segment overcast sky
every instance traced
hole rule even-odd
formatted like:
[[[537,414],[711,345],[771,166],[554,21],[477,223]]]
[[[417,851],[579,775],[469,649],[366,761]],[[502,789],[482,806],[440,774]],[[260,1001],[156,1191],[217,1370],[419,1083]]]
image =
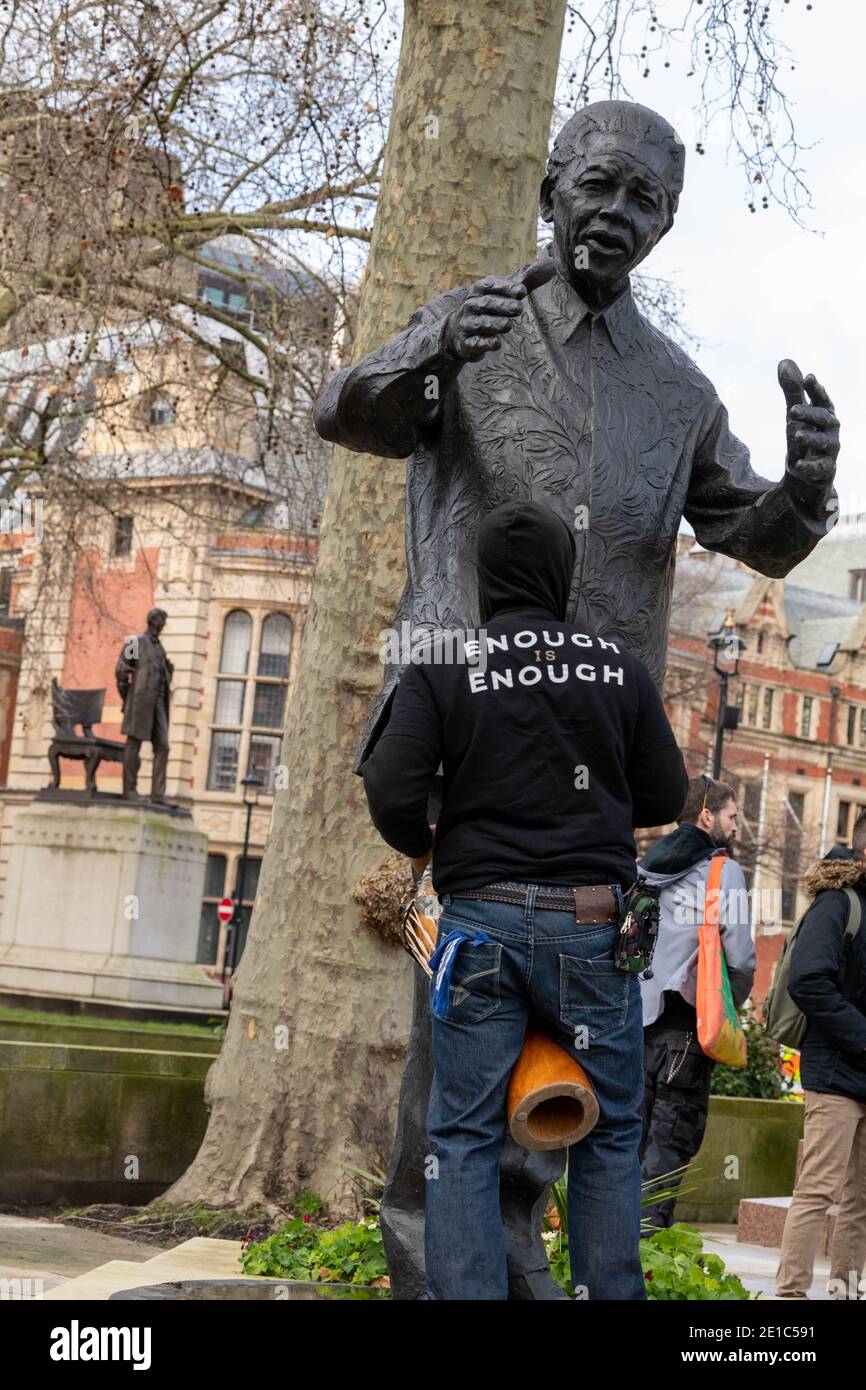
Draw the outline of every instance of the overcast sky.
[[[751,215],[745,207],[743,174],[719,138],[702,157],[693,152],[686,128],[680,131],[687,144],[685,186],[674,228],[644,265],[647,272],[673,278],[686,294],[687,325],[704,340],[693,355],[714,383],[729,411],[733,430],[749,445],[755,470],[773,479],[781,476],[784,464],[784,401],[775,376],[779,358],[791,357],[827,387],[842,422],[842,447],[837,478],[842,513],[866,510],[866,417],[862,343],[866,277],[863,263],[866,210],[863,140],[865,98],[862,60],[866,7],[854,0],[815,0],[810,13],[804,0],[790,0],[777,27],[797,59],[797,68],[779,75],[792,96],[800,143],[815,146],[803,154],[802,163],[815,208],[807,216],[815,232],[804,231],[777,205]],[[683,75],[682,62],[664,72],[659,64],[648,80],[630,83],[631,95],[683,126],[691,100],[692,85]],[[661,0],[658,10],[672,9]]]

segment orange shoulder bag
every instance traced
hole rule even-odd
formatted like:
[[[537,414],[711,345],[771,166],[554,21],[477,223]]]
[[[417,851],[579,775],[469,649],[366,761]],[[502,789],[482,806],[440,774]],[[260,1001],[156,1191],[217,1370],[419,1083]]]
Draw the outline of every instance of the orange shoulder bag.
[[[734,1004],[719,927],[719,904],[722,874],[727,855],[720,852],[712,857],[707,881],[703,924],[698,929],[699,940],[696,1001],[698,1025],[698,1041],[703,1051],[715,1061],[737,1068],[745,1068],[747,1059],[747,1042]]]

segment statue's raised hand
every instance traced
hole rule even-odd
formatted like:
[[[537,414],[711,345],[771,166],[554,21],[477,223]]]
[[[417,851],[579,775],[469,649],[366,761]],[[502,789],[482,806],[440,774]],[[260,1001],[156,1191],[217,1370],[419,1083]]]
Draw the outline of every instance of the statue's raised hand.
[[[504,335],[511,330],[513,320],[521,311],[521,301],[526,297],[527,289],[522,283],[497,277],[487,277],[474,284],[460,306],[450,314],[445,339],[448,349],[463,360],[477,360],[487,353],[499,349]]]
[[[828,484],[833,478],[839,447],[839,422],[828,394],[812,373],[803,378],[796,363],[786,358],[778,365],[778,377],[787,404],[787,472],[799,482]],[[810,400],[806,404],[804,389]]]

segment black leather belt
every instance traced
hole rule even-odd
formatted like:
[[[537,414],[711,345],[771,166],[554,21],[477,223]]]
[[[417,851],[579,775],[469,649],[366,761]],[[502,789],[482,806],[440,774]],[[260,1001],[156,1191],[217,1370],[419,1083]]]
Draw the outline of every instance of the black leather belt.
[[[547,888],[537,890],[534,905],[536,909],[573,912],[577,924],[590,924],[596,922],[618,922],[619,905],[617,896],[611,887],[604,885],[586,885],[580,887],[555,889]],[[477,889],[456,891],[452,897],[507,903],[525,907],[529,886],[497,883]]]

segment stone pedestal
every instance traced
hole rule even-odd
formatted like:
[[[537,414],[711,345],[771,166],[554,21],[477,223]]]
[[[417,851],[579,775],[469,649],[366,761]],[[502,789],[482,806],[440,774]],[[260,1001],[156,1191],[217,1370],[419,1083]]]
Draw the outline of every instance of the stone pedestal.
[[[118,1004],[147,1005],[207,1011],[222,1010],[222,990],[195,962],[208,839],[188,818],[117,800],[102,802],[38,800],[15,816],[10,843],[9,864],[0,938],[0,991]]]

